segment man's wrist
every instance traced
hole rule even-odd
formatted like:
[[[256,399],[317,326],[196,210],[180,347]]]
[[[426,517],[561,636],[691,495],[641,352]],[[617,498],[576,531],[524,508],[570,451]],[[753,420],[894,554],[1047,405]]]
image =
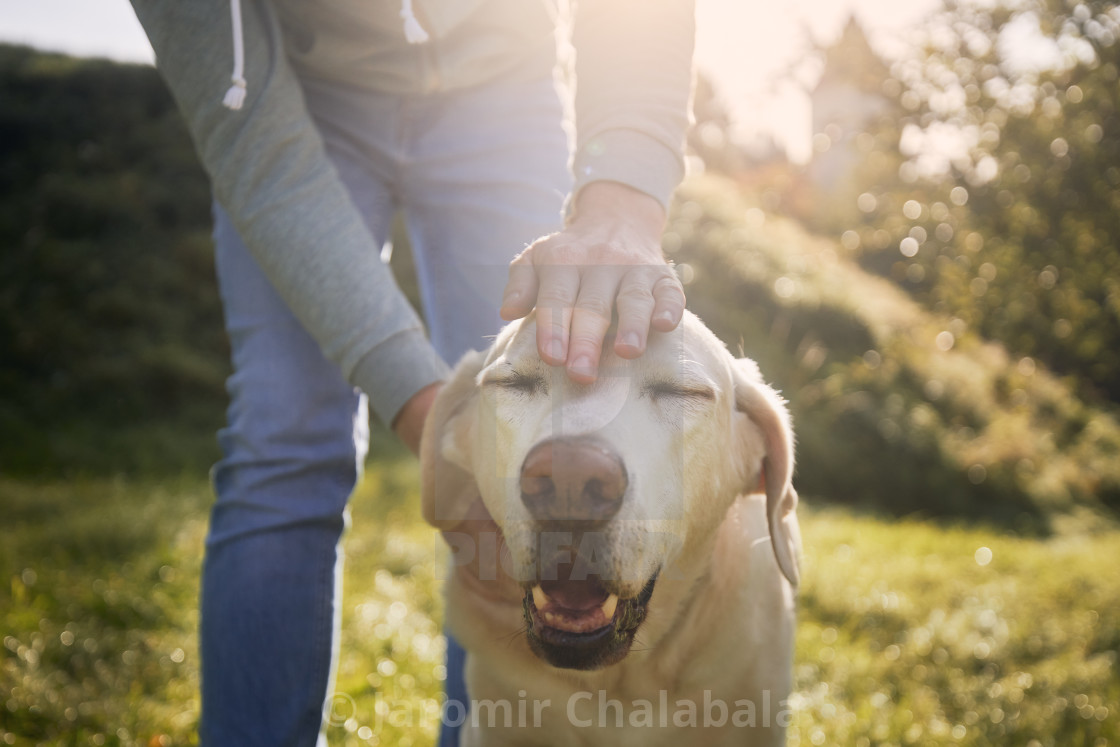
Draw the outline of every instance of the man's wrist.
[[[418,454],[425,421],[428,413],[443,383],[437,382],[425,387],[412,396],[405,404],[394,419],[392,425],[392,430],[413,452]]]
[[[657,199],[639,190],[620,182],[604,181],[592,182],[583,187],[575,197],[570,219],[571,225],[586,220],[624,220],[652,237],[659,238],[665,226],[666,218],[665,210]]]

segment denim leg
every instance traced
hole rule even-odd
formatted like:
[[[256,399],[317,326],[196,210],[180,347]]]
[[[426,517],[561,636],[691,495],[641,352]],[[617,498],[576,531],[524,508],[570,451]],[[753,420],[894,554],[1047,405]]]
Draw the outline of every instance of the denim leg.
[[[202,672],[202,714],[199,737],[203,745],[314,745],[320,735],[323,707],[336,656],[341,555],[339,540],[346,523],[346,503],[360,473],[368,445],[365,397],[348,384],[286,307],[244,246],[223,210],[215,208],[216,264],[235,370],[227,384],[231,399],[226,426],[218,436],[224,456],[212,471],[217,500],[212,511],[203,572],[200,629]],[[351,188],[356,203],[362,202],[369,225],[384,235],[392,206],[373,182]]]
[[[467,350],[484,348],[502,324],[498,312],[510,260],[533,240],[560,228],[563,201],[570,189],[567,136],[562,127],[562,106],[552,79],[530,82],[503,82],[441,97],[407,101],[401,113],[411,137],[403,144],[409,165],[401,180],[402,204],[414,252],[425,312],[433,345],[447,361],[454,362]],[[468,696],[463,676],[465,652],[448,633],[446,697],[466,703]],[[439,747],[457,746],[459,728],[441,727]]]
[[[224,457],[213,473],[218,500],[212,514],[202,589],[203,716],[200,730],[203,744],[311,745],[316,741],[331,673],[337,617],[338,541],[345,524],[345,507],[364,458],[367,440],[364,400],[323,356],[259,271],[222,211],[215,211],[218,272],[234,358],[229,425],[220,436]],[[394,204],[387,185],[398,175],[433,343],[450,362],[467,349],[483,347],[500,325],[497,311],[509,259],[532,240],[559,227],[562,201],[570,186],[559,100],[550,80],[533,83],[499,83],[459,93],[410,99],[376,96],[353,99],[353,92],[307,91],[308,99],[338,170],[379,245],[385,240]],[[461,648],[451,639],[448,657],[448,697],[465,699]],[[440,744],[457,744],[457,734],[444,729]]]
[[[418,277],[432,345],[451,363],[469,349],[484,349],[502,324],[498,312],[510,260],[535,239],[561,228],[563,202],[570,189],[567,136],[562,127],[563,111],[555,84],[550,79],[535,81],[504,81],[435,99],[408,100],[401,119],[418,123],[407,130],[411,136],[404,144],[410,167],[401,180],[402,207],[416,257]]]

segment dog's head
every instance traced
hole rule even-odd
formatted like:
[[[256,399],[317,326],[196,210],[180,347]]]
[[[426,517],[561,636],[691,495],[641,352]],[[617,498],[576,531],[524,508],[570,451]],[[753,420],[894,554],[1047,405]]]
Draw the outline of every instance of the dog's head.
[[[555,667],[593,670],[625,658],[644,618],[659,575],[681,560],[708,552],[716,531],[736,496],[765,489],[773,549],[782,573],[795,587],[798,579],[792,436],[782,399],[763,383],[754,362],[735,358],[697,318],[688,313],[675,332],[651,335],[645,355],[632,361],[604,352],[598,380],[589,385],[572,382],[563,369],[546,366],[536,354],[534,316],[506,326],[488,352],[467,354],[440,395],[426,425],[422,450],[424,516],[436,527],[450,532],[479,519],[478,497],[502,535],[508,554],[506,571],[520,584],[530,647]]]

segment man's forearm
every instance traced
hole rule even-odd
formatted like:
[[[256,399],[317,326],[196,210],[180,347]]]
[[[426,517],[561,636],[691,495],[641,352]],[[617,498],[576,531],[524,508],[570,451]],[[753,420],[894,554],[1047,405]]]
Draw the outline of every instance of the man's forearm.
[[[683,177],[683,150],[690,119],[689,109],[695,29],[695,9],[693,0],[660,0],[655,3],[636,0],[581,0],[577,6],[572,35],[576,54],[576,85],[575,108],[577,137],[574,170],[577,192],[592,181],[616,181],[649,194],[667,208],[672,192]]]
[[[366,391],[380,417],[388,423],[419,388],[442,379],[448,370],[426,340],[421,323],[397,287],[389,269],[379,259],[379,250],[328,158],[321,139],[305,109],[301,88],[287,65],[278,26],[268,3],[243,5],[246,70],[251,79],[244,107],[235,113],[222,106],[222,94],[229,85],[229,13],[227,0],[133,0],[134,8],[155,49],[159,66],[183,113],[216,194],[261,269],[302,324],[351,381]]]

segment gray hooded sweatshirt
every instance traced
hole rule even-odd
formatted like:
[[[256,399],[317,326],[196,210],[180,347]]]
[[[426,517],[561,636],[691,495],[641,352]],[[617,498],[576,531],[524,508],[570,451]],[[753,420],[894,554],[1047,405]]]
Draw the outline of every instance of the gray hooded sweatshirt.
[[[244,0],[232,23],[230,0],[131,0],[154,49],[158,66],[184,115],[217,199],[226,209],[257,263],[299,320],[350,381],[368,394],[377,415],[388,424],[412,394],[447,375],[446,366],[427,341],[422,325],[380,259],[380,253],[324,151],[323,143],[304,105],[299,81],[317,79],[390,93],[415,94],[462,89],[504,76],[547,77],[556,63],[558,7],[548,0],[413,0],[402,5],[395,0]],[[608,180],[627,184],[667,204],[683,173],[683,146],[688,120],[694,26],[693,0],[581,0],[571,15],[571,38],[575,53],[575,192],[591,181]],[[243,49],[241,106],[236,112],[223,105],[223,92],[230,88],[235,36]],[[427,41],[410,44],[418,24]]]

